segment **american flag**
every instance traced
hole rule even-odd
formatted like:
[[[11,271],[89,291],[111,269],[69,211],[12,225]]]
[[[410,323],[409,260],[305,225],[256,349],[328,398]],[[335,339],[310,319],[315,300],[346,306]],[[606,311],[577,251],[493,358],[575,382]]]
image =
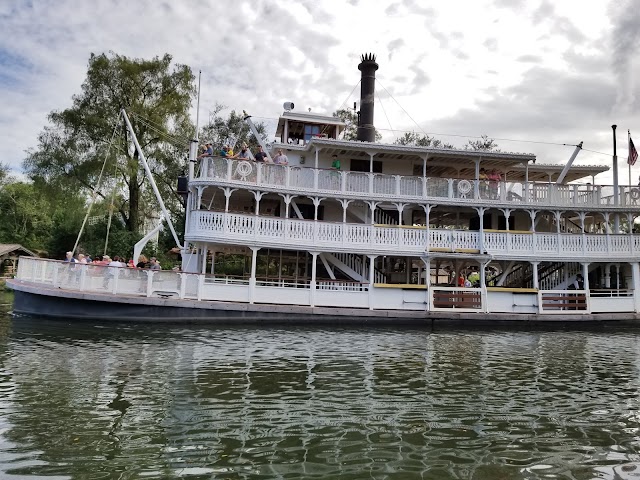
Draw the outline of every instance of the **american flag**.
[[[629,137],[629,147],[628,160],[628,164],[632,166],[636,163],[638,157],[638,153],[630,136]]]

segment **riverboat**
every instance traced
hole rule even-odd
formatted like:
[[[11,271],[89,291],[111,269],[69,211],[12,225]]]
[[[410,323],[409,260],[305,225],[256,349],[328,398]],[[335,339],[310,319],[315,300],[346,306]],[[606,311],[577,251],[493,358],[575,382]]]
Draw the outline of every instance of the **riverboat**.
[[[438,320],[486,321],[589,320],[637,320],[640,316],[640,237],[633,228],[640,211],[640,191],[637,186],[595,184],[595,176],[608,170],[606,166],[573,166],[580,144],[566,164],[539,164],[534,154],[466,150],[377,143],[373,124],[375,73],[378,68],[374,55],[363,55],[358,68],[362,72],[358,140],[343,140],[345,123],[336,117],[297,111],[288,103],[278,121],[275,142],[264,146],[266,161],[216,156],[195,159],[196,144],[192,143],[190,168],[186,184],[186,222],[181,271],[143,271],[67,263],[29,257],[21,258],[16,278],[7,284],[16,291],[14,312],[67,317],[236,321],[367,322],[374,321],[422,323]],[[280,149],[287,155],[287,164],[270,161]]]

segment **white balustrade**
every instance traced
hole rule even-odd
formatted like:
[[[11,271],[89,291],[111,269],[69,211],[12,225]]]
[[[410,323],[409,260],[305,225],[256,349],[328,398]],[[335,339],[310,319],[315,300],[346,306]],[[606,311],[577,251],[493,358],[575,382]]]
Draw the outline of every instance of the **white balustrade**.
[[[281,188],[294,191],[340,193],[344,195],[396,197],[418,201],[433,199],[458,199],[472,201],[480,200],[503,203],[527,204],[564,207],[575,206],[610,206],[631,207],[640,206],[640,188],[635,186],[618,186],[617,203],[613,186],[598,186],[587,184],[557,185],[553,183],[495,182],[482,180],[392,175],[362,172],[353,172],[280,165],[217,157],[202,158],[197,180],[208,182],[223,182]]]
[[[427,230],[423,227],[395,226],[379,226],[366,224],[340,223],[258,216],[206,211],[193,211],[187,239],[193,241],[234,241],[238,242],[257,241],[262,244],[285,245],[295,248],[305,248],[311,246],[320,246],[337,251],[348,251],[356,248],[363,253],[372,252],[414,254],[422,254],[427,249],[433,252],[480,252],[480,232],[467,230],[430,229],[427,241]],[[538,258],[542,255],[555,258],[581,256],[591,258],[607,259],[611,256],[624,257],[640,250],[640,236],[630,235],[531,233],[483,232],[483,252],[495,255],[514,255]]]

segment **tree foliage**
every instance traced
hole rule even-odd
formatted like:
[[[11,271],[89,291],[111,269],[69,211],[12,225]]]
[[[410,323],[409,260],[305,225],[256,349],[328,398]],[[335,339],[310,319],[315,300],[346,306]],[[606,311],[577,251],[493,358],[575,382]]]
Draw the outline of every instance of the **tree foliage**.
[[[211,142],[217,150],[225,145],[231,146],[235,152],[239,151],[243,144],[247,144],[250,151],[255,151],[258,145],[258,141],[254,136],[246,122],[244,113],[239,113],[232,109],[226,117],[222,113],[228,108],[221,104],[215,104],[214,109],[210,112],[208,122],[200,129],[200,138],[205,142]],[[253,122],[263,142],[267,142],[266,128],[262,122]]]
[[[350,109],[340,109],[331,114],[335,117],[345,122],[346,126],[345,130],[343,132],[342,140],[357,140],[358,119],[358,115],[354,110]],[[375,134],[375,140],[380,141],[382,137],[380,133],[376,129]]]
[[[489,138],[487,135],[483,135],[477,140],[469,140],[467,144],[464,146],[465,150],[485,151],[489,151],[500,152],[497,144],[494,139]]]
[[[156,57],[150,60],[132,59],[110,52],[109,54],[91,55],[85,80],[80,93],[74,96],[72,106],[64,110],[51,112],[48,117],[49,123],[39,135],[37,148],[29,153],[23,165],[27,173],[34,181],[40,181],[54,191],[89,193],[95,193],[105,199],[111,199],[112,189],[116,189],[115,204],[129,231],[138,233],[145,218],[156,212],[158,208],[147,187],[137,152],[131,145],[131,137],[118,116],[123,108],[127,111],[137,137],[165,200],[171,198],[175,179],[186,167],[187,139],[193,135],[193,127],[189,119],[189,109],[195,92],[194,77],[189,67],[181,65],[171,66],[171,56]],[[104,186],[98,190],[98,178],[105,159],[107,180]],[[177,213],[180,207],[177,201],[167,205]]]
[[[426,134],[421,135],[415,132],[405,132],[403,136],[395,140],[394,144],[411,146],[426,147],[449,149],[454,149],[453,145],[446,143],[444,143],[440,140],[430,136]]]

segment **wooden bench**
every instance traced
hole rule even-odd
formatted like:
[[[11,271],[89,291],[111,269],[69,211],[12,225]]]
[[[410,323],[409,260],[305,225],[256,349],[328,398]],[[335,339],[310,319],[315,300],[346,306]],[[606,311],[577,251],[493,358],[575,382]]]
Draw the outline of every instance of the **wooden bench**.
[[[480,292],[466,292],[454,291],[450,292],[444,291],[436,291],[433,295],[433,306],[436,308],[466,308],[477,309],[481,308],[482,301]]]
[[[545,309],[578,310],[587,310],[587,299],[586,294],[567,294],[563,295],[542,295],[542,308]]]

